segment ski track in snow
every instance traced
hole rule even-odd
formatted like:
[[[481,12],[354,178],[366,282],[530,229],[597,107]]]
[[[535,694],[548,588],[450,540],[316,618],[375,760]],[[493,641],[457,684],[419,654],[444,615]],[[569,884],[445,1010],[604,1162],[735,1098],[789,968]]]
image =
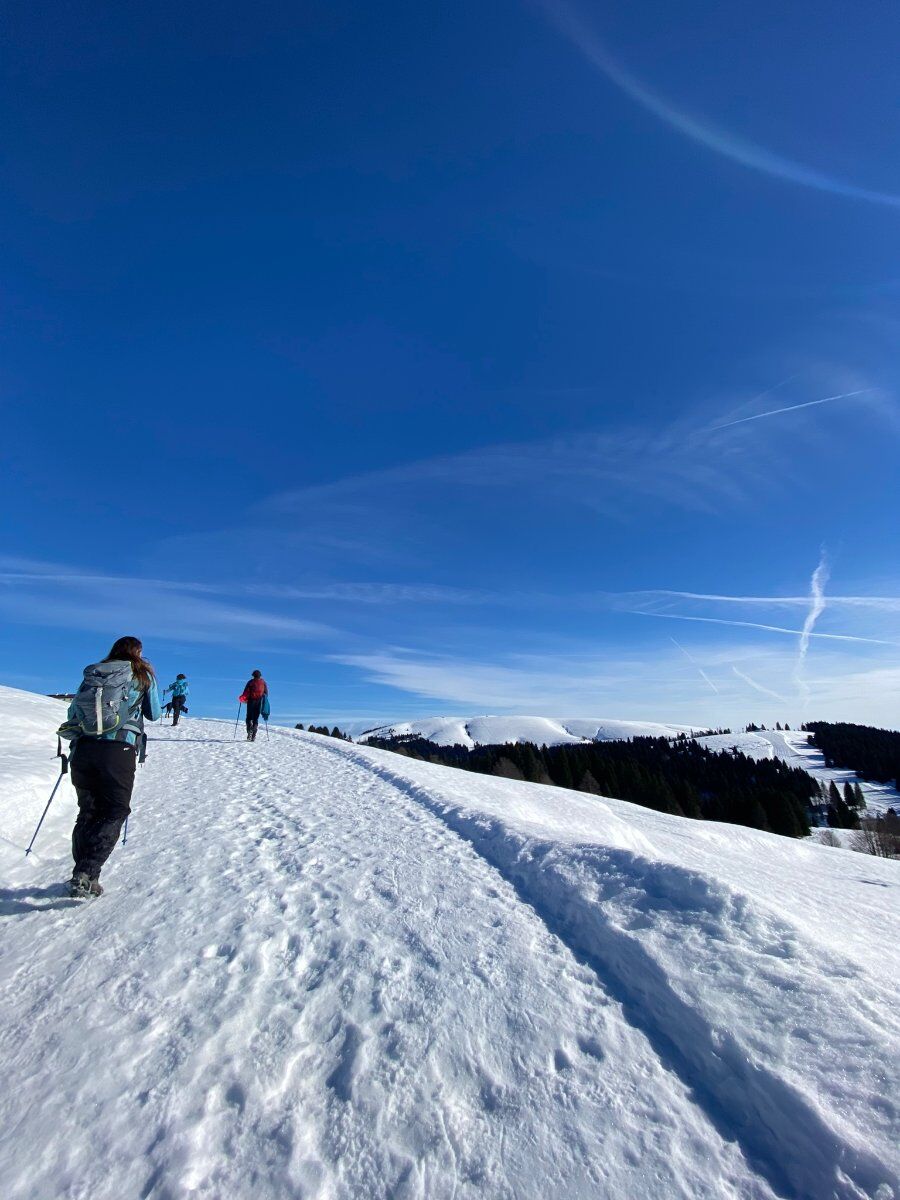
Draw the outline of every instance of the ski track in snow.
[[[884,1022],[849,963],[834,954],[815,981],[792,928],[749,910],[694,870],[649,861],[627,848],[560,845],[518,834],[467,804],[484,787],[502,797],[535,794],[531,786],[481,779],[308,735],[273,729],[270,743],[234,741],[229,723],[196,720],[151,733],[150,756],[138,779],[128,845],[118,847],[104,872],[105,897],[80,905],[63,897],[74,803],[66,783],[30,860],[20,857],[54,778],[51,760],[32,777],[14,764],[24,795],[16,797],[3,777],[1,1058],[6,1084],[0,1106],[0,1180],[6,1200],[92,1200],[269,1197],[531,1200],[559,1198],[758,1200],[892,1198],[897,1169],[881,1151],[898,1129],[888,1082],[880,1100],[871,1094]],[[809,1081],[778,1068],[765,1043],[793,1013],[789,990],[796,975],[802,1003],[818,990],[821,1007],[801,1029],[825,1079],[836,1072],[833,1095],[810,1096]],[[843,1040],[816,1039],[815,1025],[839,1004]],[[702,1000],[708,986],[731,1001],[715,1023]],[[686,959],[684,977],[666,967],[666,946]],[[758,1010],[747,1031],[727,1030],[749,1007]],[[892,887],[882,863],[871,882]],[[845,852],[821,850],[830,864]]]

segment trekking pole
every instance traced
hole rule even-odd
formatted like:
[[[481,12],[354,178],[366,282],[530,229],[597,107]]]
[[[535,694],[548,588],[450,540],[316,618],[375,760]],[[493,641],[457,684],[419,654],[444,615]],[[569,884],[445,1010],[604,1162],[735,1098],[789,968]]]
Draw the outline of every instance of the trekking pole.
[[[239,702],[239,706],[238,713],[235,724],[233,736],[233,740],[235,740],[239,721],[242,704],[242,702]]]
[[[129,817],[126,814],[123,833],[122,844],[123,846],[127,843],[128,821]]]
[[[39,831],[45,818],[54,797],[63,778],[68,772],[68,760],[67,756],[60,753],[59,757],[63,760],[60,774],[53,789],[27,849],[25,851],[26,858],[31,851]]]
[[[265,728],[267,736],[267,741],[269,741],[270,740],[269,735],[268,724],[268,720],[266,717],[265,722]]]

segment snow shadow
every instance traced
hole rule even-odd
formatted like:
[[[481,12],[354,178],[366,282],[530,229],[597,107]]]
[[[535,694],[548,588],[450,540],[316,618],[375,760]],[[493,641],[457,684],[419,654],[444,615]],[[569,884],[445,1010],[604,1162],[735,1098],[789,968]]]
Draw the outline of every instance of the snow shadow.
[[[662,967],[633,935],[613,924],[603,902],[624,887],[646,894],[645,913],[681,895],[689,909],[691,897],[709,889],[709,881],[685,868],[652,862],[628,851],[591,847],[573,848],[554,862],[555,843],[538,844],[483,813],[468,814],[429,794],[428,790],[366,760],[366,765],[434,814],[464,839],[513,886],[518,896],[594,975],[620,1005],[628,1022],[644,1035],[665,1067],[677,1075],[725,1141],[737,1143],[749,1164],[783,1200],[860,1200],[861,1195],[887,1200],[900,1196],[900,1183],[875,1155],[845,1139],[823,1119],[806,1097],[769,1067],[754,1061],[729,1031],[713,1026],[701,1009],[692,1007],[674,990]],[[572,876],[560,867],[576,868]]]
[[[77,907],[80,902],[69,897],[64,884],[56,884],[43,887],[33,886],[15,889],[0,889],[0,917],[11,917],[38,911]]]

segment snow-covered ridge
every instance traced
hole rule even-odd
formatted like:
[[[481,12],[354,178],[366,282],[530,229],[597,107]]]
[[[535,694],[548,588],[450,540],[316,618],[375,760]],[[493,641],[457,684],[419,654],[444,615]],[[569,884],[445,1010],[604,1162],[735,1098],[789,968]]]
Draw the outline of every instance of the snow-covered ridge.
[[[900,865],[736,827],[687,820],[584,794],[451,770],[316,735],[272,728],[269,742],[234,741],[232,723],[186,719],[178,728],[156,727],[136,787],[130,836],[104,869],[105,897],[78,908],[62,896],[75,803],[65,782],[30,859],[22,854],[58,771],[53,733],[61,705],[0,687],[0,1071],[0,1194],[7,1200],[61,1197],[242,1200],[247,1194],[339,1200],[528,1200],[899,1200],[900,947],[886,932],[900,895]]]
[[[462,745],[468,747],[524,742],[550,746],[592,741],[622,740],[640,736],[674,737],[683,732],[691,734],[690,727],[670,724],[590,718],[554,718],[531,716],[500,716],[484,715],[471,717],[444,717],[422,718],[361,730],[357,740],[364,743],[373,737],[391,739],[414,736],[423,738],[441,746]]]

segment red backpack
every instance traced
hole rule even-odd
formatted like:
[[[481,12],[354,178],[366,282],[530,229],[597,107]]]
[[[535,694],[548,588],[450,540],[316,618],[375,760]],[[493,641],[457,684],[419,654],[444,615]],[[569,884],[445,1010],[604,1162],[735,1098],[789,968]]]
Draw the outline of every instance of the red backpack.
[[[267,685],[264,679],[260,678],[254,678],[249,681],[244,692],[245,696],[249,699],[260,699],[267,693]]]

